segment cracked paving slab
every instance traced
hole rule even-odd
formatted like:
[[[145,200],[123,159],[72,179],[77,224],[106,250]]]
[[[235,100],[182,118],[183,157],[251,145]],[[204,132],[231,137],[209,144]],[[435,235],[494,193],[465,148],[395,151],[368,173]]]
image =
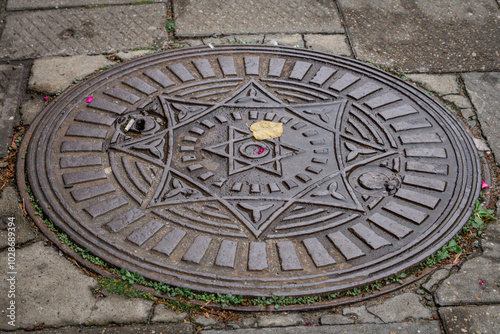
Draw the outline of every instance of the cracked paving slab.
[[[500,68],[500,43],[491,43],[500,39],[500,17],[498,13],[498,4],[493,0],[445,0],[441,1],[427,0],[406,1],[394,0],[339,0],[354,50],[360,60],[369,61],[388,67],[401,68],[405,71],[417,71],[422,72],[433,71],[446,72],[472,70],[496,70]]]
[[[101,299],[96,299],[90,290],[97,285],[97,280],[84,274],[53,248],[44,246],[43,242],[38,242],[18,250],[16,254],[17,275],[15,300],[16,304],[17,328],[22,328],[43,323],[48,327],[54,327],[74,325],[101,325],[111,323],[121,323],[146,322],[152,306],[153,301],[125,299],[114,295]],[[0,279],[0,293],[6,297],[8,288],[6,279]],[[0,298],[0,311],[5,311],[10,301],[6,298]],[[0,330],[12,330],[13,328],[3,320],[0,324]],[[0,255],[0,263],[7,263],[7,253],[3,251]]]
[[[465,262],[457,273],[453,274],[448,278],[442,282],[435,295],[437,304],[443,306],[447,306],[471,304],[477,304],[500,303],[500,226],[498,222],[489,224],[484,240],[482,244],[484,251],[482,255],[471,259]],[[484,288],[478,282],[484,281]]]
[[[296,0],[288,1],[272,0],[262,1],[258,0],[254,1],[239,0],[235,1],[210,0],[196,1],[187,1],[173,1],[176,25],[176,35],[182,37],[240,34],[251,32],[255,34],[294,33],[345,33],[333,1],[318,1]]]
[[[226,330],[206,330],[199,332],[202,334],[308,334],[312,333],[317,334],[364,334],[368,333],[373,334],[385,334],[393,332],[400,334],[412,334],[416,333],[437,334],[441,333],[440,325],[438,321],[427,321],[423,322],[411,322],[384,324],[360,324],[329,326],[311,326],[271,328],[256,328],[248,329]]]
[[[500,127],[500,101],[498,97],[500,90],[500,72],[490,72],[488,73],[466,73],[462,74],[466,89],[477,111],[477,116],[480,123],[482,131],[488,141],[489,145],[498,161],[500,157],[500,133],[498,130]]]
[[[168,39],[168,35],[165,29],[166,15],[165,4],[161,3],[141,5],[62,9],[25,12],[16,12],[8,14],[2,36],[0,40],[0,59],[20,59],[62,55],[91,54],[108,53],[142,47],[161,47]]]

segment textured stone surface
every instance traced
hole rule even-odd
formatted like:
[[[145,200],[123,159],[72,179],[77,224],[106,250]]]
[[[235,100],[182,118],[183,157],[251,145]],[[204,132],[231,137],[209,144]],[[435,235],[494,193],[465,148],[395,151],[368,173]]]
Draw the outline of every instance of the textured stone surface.
[[[497,2],[493,0],[446,0],[442,1],[422,0],[407,2],[396,0],[339,0],[340,4],[355,52],[360,59],[395,68],[400,67],[404,70],[439,71],[491,70],[500,68],[499,55],[500,45],[490,41],[498,41],[500,37],[500,28]]]
[[[312,334],[310,333],[319,334],[386,334],[390,333],[405,334],[425,333],[426,334],[441,334],[440,326],[438,321],[428,321],[424,322],[412,322],[385,324],[357,324],[337,326],[317,326],[311,327],[309,326],[278,328],[240,329],[236,330],[218,330],[202,331],[199,333],[208,334]]]
[[[15,232],[15,241],[16,245],[20,245],[34,239],[37,234],[37,230],[24,216],[21,211],[16,190],[11,186],[7,186],[1,194],[0,203],[0,249],[2,249],[9,246],[8,236],[9,218],[14,218],[15,230],[10,232]]]
[[[286,315],[276,314],[268,315],[258,317],[257,324],[258,327],[282,327],[300,325],[305,323],[303,319],[297,314],[290,314]]]
[[[382,321],[378,318],[372,314],[368,312],[366,306],[359,306],[357,307],[348,307],[343,309],[343,315],[346,316],[354,317],[357,323],[382,323]]]
[[[35,118],[43,109],[48,102],[44,100],[41,96],[34,96],[28,100],[22,102],[20,107],[21,121],[25,124],[31,124]]]
[[[283,2],[278,0],[258,1],[250,1],[240,0],[228,2],[220,0],[205,0],[203,1],[174,1],[174,9],[176,25],[176,35],[181,36],[202,36],[236,34],[244,34],[250,32],[257,34],[264,33],[343,33],[344,31],[340,24],[340,20],[333,2],[297,0]]]
[[[305,34],[304,38],[307,48],[312,49],[318,51],[329,52],[337,55],[346,56],[351,56],[350,48],[348,44],[347,39],[344,35],[325,35],[309,34]]]
[[[152,53],[155,51],[153,50],[137,50],[135,51],[125,51],[119,52],[114,56],[118,59],[122,61],[126,61],[141,57]]]
[[[107,65],[114,64],[104,56],[91,56],[79,55],[70,57],[55,57],[36,59],[33,65],[30,78],[28,84],[28,88],[43,94],[53,95],[67,88],[77,78],[82,78]]]
[[[0,65],[0,133],[2,134],[0,137],[0,158],[6,156],[8,148],[11,144],[13,131],[13,126],[19,122],[19,115],[17,111],[20,101],[20,96],[25,66]]]
[[[485,238],[482,243],[484,251],[483,255],[472,259],[465,262],[458,273],[452,275],[441,283],[440,287],[436,291],[436,301],[439,305],[450,306],[464,304],[475,304],[500,303],[500,268],[498,264],[500,260],[500,228],[498,223],[491,223],[488,227]],[[480,280],[484,282],[484,291],[479,284]]]
[[[92,286],[96,284],[96,280],[83,274],[65,258],[58,255],[57,251],[50,247],[45,247],[41,241],[28,247],[18,250],[16,255],[17,267],[17,285],[16,303],[17,327],[25,328],[33,324],[38,325],[44,322],[47,327],[84,324],[91,313],[91,309],[96,301],[90,290]],[[0,279],[0,291],[5,297],[6,280]],[[5,311],[7,298],[0,298],[0,309]],[[1,263],[6,263],[6,255],[4,251],[0,255]],[[2,321],[0,323],[1,329],[13,329]]]
[[[202,315],[199,315],[192,319],[192,322],[198,325],[206,327],[209,326],[211,326],[217,323],[217,321],[215,317],[208,317],[208,318]]]
[[[153,303],[154,302],[142,299],[128,299],[115,295],[111,295],[105,298],[97,300],[94,306],[91,310],[92,312],[86,320],[87,324],[98,325],[105,325],[111,323],[118,323],[122,324],[135,323],[146,323]]]
[[[301,47],[305,47],[305,45],[301,35],[297,34],[265,34],[264,44],[268,44],[273,43],[273,41],[277,42],[279,46],[280,45],[286,46]]]
[[[95,326],[95,327],[84,326],[80,327],[70,327],[54,329],[45,329],[37,333],[46,334],[72,334],[76,333],[81,334],[155,334],[193,334],[193,325],[185,323],[179,324],[171,324],[167,325],[159,324],[147,325],[143,324],[123,325],[113,325],[102,327]]]
[[[434,286],[441,281],[447,277],[449,273],[449,270],[445,269],[440,269],[442,270],[438,270],[430,276],[424,284],[422,284],[422,287],[428,291],[431,292]]]
[[[57,8],[71,7],[84,6],[88,6],[125,4],[129,4],[135,2],[131,0],[8,0],[7,3],[7,10],[15,10],[34,9]],[[162,0],[150,0],[147,2],[162,2]]]
[[[237,43],[252,43],[259,44],[263,43],[264,39],[265,36],[262,34],[258,35],[238,35],[234,36]]]
[[[165,29],[166,11],[163,3],[129,6],[112,6],[101,8],[78,8],[42,11],[24,12],[18,12],[8,15],[2,36],[0,40],[0,58],[18,59],[62,55],[91,54],[129,50],[133,48],[161,46],[169,38]]]
[[[472,107],[472,106],[468,98],[464,96],[460,95],[447,95],[442,97],[444,98],[443,99],[455,105],[459,108],[461,109],[468,108]]]
[[[441,75],[419,74],[411,74],[406,76],[411,80],[421,85],[425,89],[436,93],[439,95],[454,94],[458,94],[460,91],[457,80],[456,76],[452,75]]]
[[[439,309],[439,313],[443,322],[447,334],[479,333],[483,334],[490,333],[500,333],[500,319],[498,315],[500,314],[500,305],[492,305],[490,306],[480,306],[458,307],[444,307]]]
[[[492,72],[490,73],[466,73],[462,75],[468,93],[477,112],[477,116],[483,133],[497,159],[500,157],[500,131],[497,130],[500,128],[500,115],[498,111],[500,110],[500,100],[498,96],[500,89],[500,72]]]
[[[178,44],[182,45],[186,47],[200,46],[205,44],[203,42],[201,39],[184,39],[179,41],[178,40]]]
[[[392,322],[400,322],[409,319],[419,320],[420,319],[428,319],[432,317],[432,312],[421,304],[419,295],[411,293],[407,293],[393,297],[378,305],[373,306],[366,308],[369,312],[375,315],[387,323]]]
[[[174,322],[179,322],[183,320],[187,315],[187,313],[186,312],[178,313],[166,307],[165,308],[165,304],[160,304],[155,307],[153,316],[151,320],[153,322],[163,322],[167,323]]]
[[[16,257],[17,265],[16,304],[17,324],[18,328],[22,328],[43,323],[48,327],[55,327],[71,325],[98,325],[114,323],[146,322],[152,305],[152,301],[127,299],[113,295],[99,300],[93,296],[91,289],[97,284],[96,280],[85,275],[66,259],[51,247],[45,247],[41,241],[17,251]],[[6,295],[6,282],[3,278],[0,282],[0,292]],[[5,310],[8,300],[3,297],[0,301],[0,309]],[[1,252],[0,257],[1,262],[6,264],[6,252]],[[0,322],[0,329],[13,329],[4,322]]]
[[[342,315],[338,314],[327,314],[320,317],[320,324],[323,325],[339,325],[350,324],[354,323],[354,320]]]

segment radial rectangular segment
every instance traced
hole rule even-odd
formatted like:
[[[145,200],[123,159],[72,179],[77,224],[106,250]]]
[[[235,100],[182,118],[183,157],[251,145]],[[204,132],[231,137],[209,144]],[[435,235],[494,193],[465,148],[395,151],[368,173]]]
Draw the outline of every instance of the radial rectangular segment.
[[[150,220],[150,221],[133,231],[126,239],[134,243],[139,246],[141,246],[161,229],[164,225],[163,223],[157,220]]]
[[[331,241],[334,245],[347,260],[351,260],[365,255],[365,253],[355,244],[341,232],[336,232],[326,235]]]
[[[186,232],[182,230],[178,229],[174,229],[169,232],[163,237],[161,241],[156,244],[153,248],[153,250],[164,254],[170,256],[175,249],[179,244],[186,234]]]
[[[374,249],[378,249],[385,246],[391,245],[391,242],[382,237],[378,235],[370,228],[360,223],[359,223],[348,229],[353,233],[360,239]]]
[[[328,252],[325,248],[319,241],[317,238],[310,238],[302,240],[309,254],[317,267],[321,267],[331,265],[336,263],[335,261]]]
[[[212,238],[203,236],[198,236],[187,250],[182,259],[187,262],[191,262],[194,263],[199,264],[206,253],[211,243]]]

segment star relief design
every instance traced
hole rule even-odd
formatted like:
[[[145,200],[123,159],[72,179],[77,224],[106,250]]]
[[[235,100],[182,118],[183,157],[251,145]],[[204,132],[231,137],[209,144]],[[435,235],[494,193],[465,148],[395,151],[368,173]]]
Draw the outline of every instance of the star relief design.
[[[210,152],[228,159],[228,174],[229,176],[255,168],[264,171],[271,173],[277,176],[282,176],[282,167],[281,160],[304,151],[294,146],[281,143],[279,139],[266,140],[257,142],[253,140],[253,136],[249,131],[232,126],[228,126],[228,140],[222,143],[211,146],[203,149]]]
[[[158,130],[141,138],[131,138],[113,143],[110,148],[149,162],[163,170],[159,181],[146,197],[150,198],[148,208],[166,207],[191,203],[216,201],[230,212],[256,237],[262,235],[280,215],[288,213],[287,209],[296,204],[319,205],[358,211],[364,211],[346,177],[341,162],[337,161],[333,146],[334,139],[342,134],[338,123],[346,109],[347,102],[343,100],[323,101],[317,103],[288,105],[279,99],[254,80],[250,80],[222,102],[211,104],[162,95],[157,98],[161,110],[155,110],[155,114],[164,120]],[[277,119],[287,118],[295,120],[285,126],[286,133],[279,138],[256,141],[248,128],[248,123],[262,119],[268,112],[281,115]],[[203,165],[208,160],[176,165],[171,161],[179,161],[184,154],[173,142],[176,138],[190,136],[187,144],[195,151],[204,151],[213,158],[225,161],[218,170],[208,173],[206,169],[185,169],[190,164]],[[264,173],[258,179],[264,183],[260,186],[265,193],[232,192],[230,197],[227,193],[236,182],[247,182],[244,177],[255,177],[255,171]],[[321,162],[328,154],[329,166],[311,166],[311,160],[301,158],[291,159],[308,151]],[[308,139],[298,123],[306,124],[315,133],[321,134],[327,141]],[[203,147],[204,136],[211,131],[218,131],[223,140]],[[280,184],[281,191],[270,193],[266,190],[272,184]],[[359,149],[351,155],[353,160],[360,154],[373,153]],[[251,111],[260,116],[252,118],[248,116]],[[224,121],[217,121],[217,116],[223,117]],[[289,158],[293,163],[284,163]],[[345,144],[351,150],[353,145]],[[240,118],[233,116],[239,112]],[[123,124],[128,124],[129,118]],[[244,121],[240,116],[245,115]]]

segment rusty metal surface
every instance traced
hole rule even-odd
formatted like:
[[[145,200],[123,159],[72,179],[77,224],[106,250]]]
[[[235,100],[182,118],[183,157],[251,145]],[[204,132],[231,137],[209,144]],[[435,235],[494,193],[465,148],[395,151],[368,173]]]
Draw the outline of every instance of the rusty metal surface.
[[[312,51],[266,46],[221,46],[214,49],[194,48],[152,55],[111,69],[75,87],[44,110],[31,137],[27,157],[27,173],[32,188],[43,209],[56,225],[83,247],[112,264],[162,282],[204,291],[251,295],[301,295],[335,291],[371,282],[413,265],[437,250],[462,227],[479,192],[479,160],[464,130],[440,105],[416,88],[381,71],[352,60]],[[247,127],[261,120],[283,123],[284,135],[275,139],[256,141]]]

